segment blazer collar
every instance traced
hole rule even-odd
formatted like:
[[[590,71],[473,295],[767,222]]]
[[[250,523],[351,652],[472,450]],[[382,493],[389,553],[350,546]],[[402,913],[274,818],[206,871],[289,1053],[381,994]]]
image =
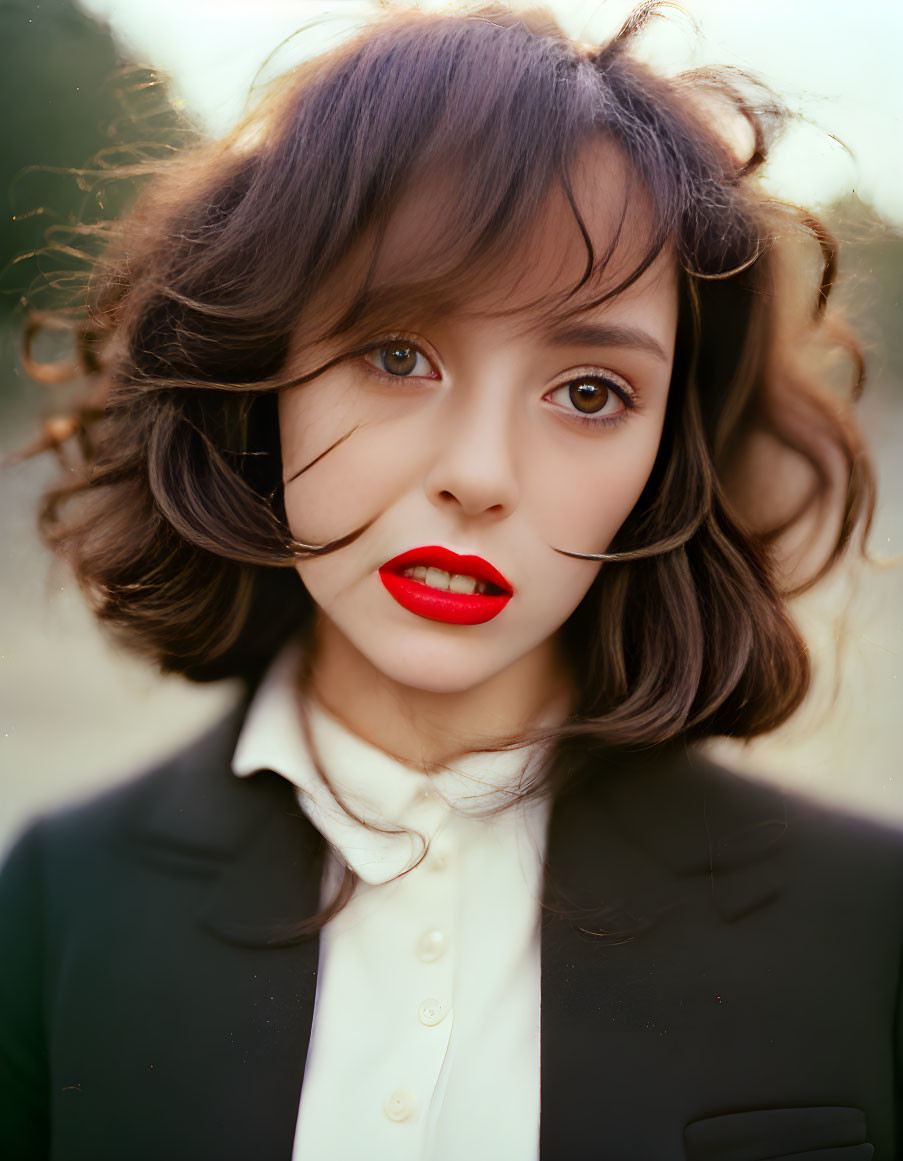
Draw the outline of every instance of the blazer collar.
[[[772,788],[757,785],[674,749],[645,757],[607,755],[599,760],[586,759],[569,789],[561,794],[553,807],[547,859],[547,903],[555,910],[595,912],[613,934],[644,928],[694,880],[707,880],[713,905],[723,921],[736,921],[775,899],[780,892],[779,861],[775,859],[787,826],[782,796]],[[175,873],[217,875],[220,887],[203,922],[214,932],[232,941],[262,945],[281,945],[299,923],[319,910],[319,875],[326,844],[298,806],[293,785],[266,769],[246,778],[235,778],[229,765],[248,705],[245,698],[225,720],[147,780],[134,815],[130,838],[137,856],[167,866]]]
[[[229,715],[189,748],[145,778],[126,832],[128,855],[166,872],[214,879],[206,908],[197,918],[210,932],[234,944],[278,947],[292,941],[301,924],[319,911],[319,891],[325,843],[300,809],[292,785],[266,769],[241,780],[232,774],[230,762],[247,707],[247,697]]]
[[[786,806],[779,790],[750,782],[681,749],[674,748],[651,755],[608,755],[596,761],[587,760],[569,788],[559,798],[552,813],[547,860],[547,880],[550,898],[562,905],[601,911],[612,924],[632,930],[648,926],[656,913],[687,893],[694,881],[706,880],[713,905],[724,922],[740,919],[777,898],[781,889],[779,854],[787,828]]]

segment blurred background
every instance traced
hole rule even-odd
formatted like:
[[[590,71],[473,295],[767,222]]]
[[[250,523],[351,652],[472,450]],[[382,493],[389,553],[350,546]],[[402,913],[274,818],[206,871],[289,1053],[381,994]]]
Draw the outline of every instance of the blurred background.
[[[717,743],[719,757],[761,776],[903,824],[903,771],[899,771],[897,719],[903,707],[898,675],[903,627],[903,570],[892,564],[903,543],[903,94],[897,58],[903,39],[903,4],[890,0],[688,0],[644,35],[643,52],[671,71],[715,61],[754,71],[782,95],[796,115],[764,178],[778,196],[814,207],[849,242],[842,254],[840,293],[870,352],[870,378],[861,413],[879,470],[879,508],[870,543],[874,564],[846,563],[834,577],[796,602],[795,611],[815,656],[817,680],[805,709],[785,728],[748,746]],[[0,164],[0,453],[4,458],[34,437],[42,420],[64,410],[73,388],[32,384],[22,371],[18,338],[29,309],[49,306],[48,289],[63,294],[80,276],[73,229],[124,210],[135,188],[105,176],[107,169],[130,159],[157,157],[233,126],[266,79],[343,38],[374,11],[359,0],[154,0],[0,0],[0,41],[4,46]],[[58,473],[46,456],[3,471],[0,516],[0,850],[33,813],[80,798],[145,766],[217,717],[237,694],[227,686],[200,687],[162,678],[112,650],[94,625],[70,577],[38,544],[33,518],[39,493]],[[572,34],[589,43],[607,38],[633,5],[559,0],[546,4]],[[41,357],[55,357],[51,335]]]

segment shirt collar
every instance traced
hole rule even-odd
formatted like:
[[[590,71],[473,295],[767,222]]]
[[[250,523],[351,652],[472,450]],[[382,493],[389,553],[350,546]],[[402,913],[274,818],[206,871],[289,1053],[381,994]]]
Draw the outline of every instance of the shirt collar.
[[[275,659],[252,700],[233,755],[232,770],[240,778],[262,769],[272,770],[296,785],[299,804],[314,825],[362,880],[372,884],[385,883],[416,864],[428,842],[446,821],[453,808],[456,815],[477,815],[509,801],[541,755],[541,748],[534,745],[503,751],[465,754],[451,765],[430,773],[408,766],[357,737],[312,698],[304,703],[314,749],[335,795],[321,776],[307,743],[301,718],[296,681],[300,659],[300,647],[292,643]]]

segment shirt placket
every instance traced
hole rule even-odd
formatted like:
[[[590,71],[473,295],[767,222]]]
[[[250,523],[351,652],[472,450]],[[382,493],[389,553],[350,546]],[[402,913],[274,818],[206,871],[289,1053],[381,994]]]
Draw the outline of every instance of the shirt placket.
[[[457,953],[455,849],[453,837],[442,830],[433,840],[425,861],[407,877],[403,902],[405,914],[398,927],[404,934],[396,949],[398,976],[404,980],[399,1008],[396,1014],[398,1084],[386,1093],[383,1110],[387,1127],[388,1156],[419,1158],[425,1154],[431,1109],[449,1047],[454,1023],[454,1001],[453,986]]]

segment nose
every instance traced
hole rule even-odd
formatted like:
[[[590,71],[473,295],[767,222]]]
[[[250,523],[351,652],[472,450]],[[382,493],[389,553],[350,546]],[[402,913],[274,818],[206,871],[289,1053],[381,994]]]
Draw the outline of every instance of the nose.
[[[425,488],[432,503],[443,510],[469,517],[505,518],[517,507],[519,496],[517,464],[519,450],[515,419],[510,402],[502,391],[474,384],[473,389],[455,398],[449,398],[447,411],[437,417],[436,444],[437,452],[426,475]]]

